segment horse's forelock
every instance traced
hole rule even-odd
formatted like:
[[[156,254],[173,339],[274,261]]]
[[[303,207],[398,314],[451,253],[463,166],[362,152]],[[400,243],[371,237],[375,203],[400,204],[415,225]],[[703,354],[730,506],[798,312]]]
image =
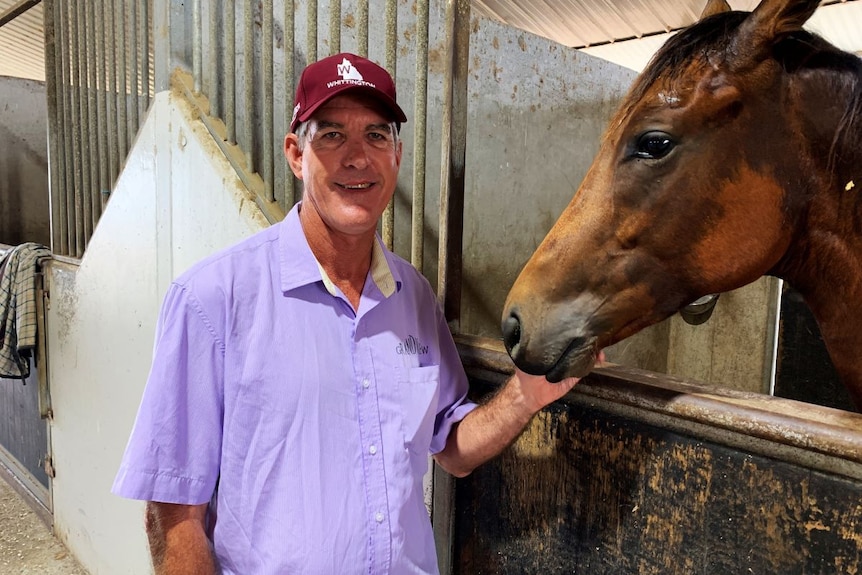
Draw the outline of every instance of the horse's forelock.
[[[629,101],[636,102],[641,99],[648,88],[661,78],[671,81],[677,79],[692,61],[697,59],[713,62],[718,55],[719,60],[724,58],[733,33],[747,16],[748,12],[731,11],[712,15],[682,30],[668,40],[655,54],[633,87]]]

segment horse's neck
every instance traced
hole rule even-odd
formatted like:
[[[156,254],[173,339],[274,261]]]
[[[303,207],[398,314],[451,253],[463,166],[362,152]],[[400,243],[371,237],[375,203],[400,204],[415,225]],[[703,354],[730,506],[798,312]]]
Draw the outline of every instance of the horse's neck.
[[[820,189],[806,191],[808,199],[789,250],[779,266],[779,275],[791,283],[804,297],[816,318],[833,363],[856,406],[862,411],[862,329],[856,327],[862,323],[862,148],[845,133],[835,139],[829,156],[807,164],[811,170],[809,182]]]
[[[857,365],[855,373],[859,390],[857,398],[862,408],[862,357],[862,331],[850,327],[862,321],[862,148],[859,144],[862,139],[862,67],[854,60],[844,60],[843,65],[834,69],[824,67],[816,73],[791,76],[793,107],[803,112],[799,136],[808,157],[796,164],[804,171],[798,174],[801,187],[789,192],[798,196],[797,208],[793,208],[796,231],[789,249],[776,271],[802,293],[817,319],[836,365],[845,359]]]
[[[815,248],[808,255],[809,260],[816,260],[804,267],[783,275],[803,296],[818,322],[822,336],[833,363],[844,384],[850,393],[857,407],[862,411],[862,331],[858,327],[862,321],[862,238],[854,234],[841,238],[824,235],[822,241],[832,244],[826,248],[812,241]]]
[[[790,139],[799,138],[799,144],[812,163],[805,168],[823,174],[826,179],[821,185],[828,186],[827,193],[842,192],[843,186],[849,186],[844,199],[853,201],[844,208],[852,206],[857,214],[862,218],[862,201],[856,201],[862,193],[862,148],[859,144],[862,139],[862,59],[844,53],[844,57],[834,56],[832,60],[824,56],[824,61],[832,61],[833,65],[807,68],[805,73],[785,74],[781,92],[788,95],[785,104],[785,117],[794,119],[790,128]]]

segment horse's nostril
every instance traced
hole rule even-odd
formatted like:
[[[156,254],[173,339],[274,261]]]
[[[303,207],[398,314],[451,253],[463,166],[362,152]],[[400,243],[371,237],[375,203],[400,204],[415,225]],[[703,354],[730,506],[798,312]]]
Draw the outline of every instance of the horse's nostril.
[[[516,311],[512,311],[503,321],[502,326],[503,341],[510,356],[514,359],[517,353],[521,337],[521,324]]]

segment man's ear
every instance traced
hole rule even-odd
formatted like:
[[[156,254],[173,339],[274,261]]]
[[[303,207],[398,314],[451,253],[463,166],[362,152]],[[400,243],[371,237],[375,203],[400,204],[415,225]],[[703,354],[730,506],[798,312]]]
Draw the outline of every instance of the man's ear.
[[[398,143],[397,141],[396,158],[396,164],[400,170],[401,158],[402,160],[403,141],[399,138]]]
[[[294,133],[290,133],[285,137],[284,146],[284,153],[292,171],[297,178],[302,180],[302,153],[300,150],[298,136]]]

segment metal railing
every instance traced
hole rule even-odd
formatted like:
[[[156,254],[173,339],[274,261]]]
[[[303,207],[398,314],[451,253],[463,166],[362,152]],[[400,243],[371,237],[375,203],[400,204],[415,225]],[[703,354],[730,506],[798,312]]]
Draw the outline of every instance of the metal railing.
[[[379,62],[395,78],[402,107],[413,110],[405,127],[413,165],[402,165],[399,192],[382,217],[381,232],[387,247],[394,248],[397,242],[416,268],[424,271],[425,236],[428,232],[426,211],[436,192],[428,196],[425,192],[439,180],[440,238],[437,253],[438,291],[455,329],[460,315],[461,222],[466,142],[466,100],[470,5],[468,1],[418,0],[411,5],[401,5],[397,0],[263,1],[243,4],[234,0],[196,1],[188,3],[156,2],[156,36],[168,42],[166,47],[156,46],[156,53],[168,56],[156,61],[156,87],[160,90],[176,84],[197,107],[200,116],[246,186],[255,193],[259,207],[271,222],[279,221],[300,197],[300,190],[283,156],[283,140],[291,120],[296,80],[306,64],[340,51],[350,51]],[[428,119],[438,117],[439,136],[439,141],[428,136]],[[440,150],[440,175],[428,173],[428,162]],[[395,202],[401,201],[406,220],[395,226]],[[436,72],[432,72],[429,62],[430,46],[435,46]],[[429,100],[436,108],[429,110]]]
[[[460,293],[460,239],[464,152],[466,145],[466,53],[469,40],[469,1],[421,0],[402,6],[395,0],[337,0],[236,2],[232,0],[182,2],[178,0],[114,0],[70,2],[44,0],[49,115],[53,250],[57,254],[81,258],[98,221],[155,91],[170,88],[172,74],[202,108],[215,139],[233,161],[242,181],[258,196],[258,202],[270,221],[278,221],[299,198],[298,186],[282,156],[282,143],[291,116],[296,79],[306,64],[339,51],[351,51],[379,62],[395,77],[402,106],[413,101],[406,141],[412,142],[412,166],[402,166],[402,202],[406,202],[407,222],[395,226],[395,201],[387,209],[381,221],[383,241],[392,249],[398,236],[415,267],[425,269],[427,191],[439,177],[426,169],[437,148],[429,147],[428,118],[436,116],[446,144],[442,146],[439,201],[441,220],[437,275],[441,296],[455,302],[446,306],[452,322],[457,322]],[[436,75],[429,80],[429,45],[436,42]],[[429,100],[440,108],[429,111]]]
[[[209,115],[223,120],[225,144],[238,147],[243,152],[244,164],[236,168],[250,172],[245,184],[258,188],[252,173],[260,176],[259,203],[273,221],[300,199],[297,184],[282,157],[282,142],[291,118],[296,78],[305,65],[322,57],[342,51],[350,51],[379,61],[397,80],[399,74],[408,74],[416,86],[406,95],[401,87],[399,100],[413,95],[413,176],[411,213],[416,224],[413,228],[411,258],[418,268],[422,269],[424,248],[422,230],[425,214],[425,181],[429,14],[429,0],[418,0],[415,4],[415,21],[399,22],[398,0],[381,0],[370,5],[368,0],[319,2],[274,1],[265,0],[260,3],[237,3],[232,0],[217,0],[210,2],[193,2],[190,6],[191,14],[171,14],[167,27],[174,31],[178,20],[191,21],[191,60],[175,62],[170,66],[192,69],[191,96],[206,95]],[[394,206],[390,205],[383,217],[382,236],[391,248],[395,239]],[[412,42],[408,59],[399,54],[398,37],[409,30]],[[373,28],[383,44],[371,47],[375,54],[369,55],[369,35]],[[416,59],[411,68],[406,70],[402,60]]]
[[[81,257],[106,204],[153,95],[152,57],[152,1],[114,0],[68,2],[44,0],[44,17],[46,70],[46,90],[48,99],[50,172],[52,211],[52,250],[59,255]]]

